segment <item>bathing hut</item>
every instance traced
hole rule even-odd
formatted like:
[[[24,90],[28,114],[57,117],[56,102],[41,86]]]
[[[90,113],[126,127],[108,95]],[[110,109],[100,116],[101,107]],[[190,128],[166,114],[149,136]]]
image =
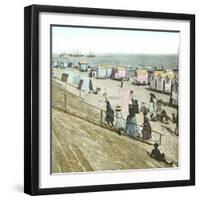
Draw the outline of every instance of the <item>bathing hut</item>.
[[[148,77],[148,84],[150,84],[151,78],[153,73],[153,69],[152,66],[145,66],[146,71],[147,69]]]
[[[67,83],[78,85],[80,79],[80,75],[71,71],[65,71],[67,72],[63,72],[61,76],[61,80],[64,81],[69,82]]]
[[[155,90],[161,92],[165,93],[170,94],[171,90],[172,81],[175,75],[173,71],[171,70],[165,70],[163,71],[154,71],[154,73],[152,75],[150,82],[150,88]]]
[[[179,84],[178,77],[179,76],[175,75],[172,81],[171,89],[171,93],[170,95],[172,102],[170,103],[177,106],[178,104],[178,96]]]
[[[106,74],[107,78],[110,78],[112,75],[112,66],[110,65],[109,64],[106,68]]]
[[[165,75],[163,85],[163,92],[169,94],[171,93],[171,90],[172,82],[175,76],[174,72],[171,70],[165,70]]]
[[[83,72],[88,70],[88,65],[90,64],[86,61],[80,61],[79,64],[79,69],[82,73]]]
[[[123,65],[119,65],[119,66],[112,68],[112,78],[117,80],[121,80],[121,79],[126,77],[127,73],[126,74],[126,69]]]
[[[96,67],[96,78],[102,79],[106,79],[107,77],[107,65],[103,64],[99,65]]]
[[[95,69],[91,69],[89,73],[89,77],[94,77],[92,78],[96,77],[96,70]]]
[[[164,80],[166,75],[164,71],[161,71],[158,76],[157,79],[157,87],[155,89],[158,91],[163,92],[164,88]]]
[[[61,76],[61,80],[64,81],[68,82],[69,83],[73,83],[73,73],[69,71],[65,72],[63,72]]]
[[[146,69],[137,69],[135,72],[135,74],[134,83],[138,85],[144,85],[148,84],[148,73]]]
[[[150,87],[149,85],[150,89],[156,90],[157,86],[158,76],[160,72],[161,71],[154,71],[151,76],[150,79]]]

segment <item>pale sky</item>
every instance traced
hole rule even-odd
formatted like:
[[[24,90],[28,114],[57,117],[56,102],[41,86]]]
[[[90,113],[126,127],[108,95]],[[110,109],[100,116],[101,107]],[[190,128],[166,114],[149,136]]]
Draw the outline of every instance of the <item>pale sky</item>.
[[[92,28],[87,28],[65,27],[55,27],[55,25],[52,29],[52,43],[53,53],[73,53],[77,51],[77,50],[81,53],[86,54],[92,52],[96,54],[101,53],[117,53],[140,54],[177,54],[178,50],[179,42],[179,33],[171,32],[164,32],[129,30],[98,29]]]

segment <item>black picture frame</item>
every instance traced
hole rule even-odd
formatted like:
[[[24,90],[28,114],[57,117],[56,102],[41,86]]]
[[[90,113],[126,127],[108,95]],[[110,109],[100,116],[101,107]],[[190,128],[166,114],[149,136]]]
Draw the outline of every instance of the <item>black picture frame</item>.
[[[103,9],[92,8],[74,7],[51,6],[43,5],[32,5],[24,8],[24,89],[25,93],[24,94],[24,192],[31,195],[38,195],[55,194],[66,193],[89,192],[132,189],[155,188],[181,186],[195,185],[195,15],[187,14],[164,13],[158,12],[135,11]],[[114,16],[133,17],[178,20],[188,20],[190,23],[190,179],[188,180],[167,181],[138,183],[118,184],[100,185],[73,187],[51,188],[39,188],[39,89],[40,85],[39,80],[39,15],[41,12],[58,13],[68,13],[85,14],[105,16]]]

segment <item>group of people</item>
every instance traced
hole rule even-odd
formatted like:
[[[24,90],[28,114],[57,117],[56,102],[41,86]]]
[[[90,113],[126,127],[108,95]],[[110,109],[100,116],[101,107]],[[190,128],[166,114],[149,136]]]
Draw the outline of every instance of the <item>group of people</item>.
[[[139,137],[145,140],[147,140],[151,139],[152,132],[151,125],[150,125],[148,117],[145,115],[144,116],[144,120],[141,132],[140,131],[139,127],[137,125],[136,118],[136,114],[140,113],[139,112],[139,108],[137,100],[135,99],[133,95],[133,91],[131,89],[130,94],[130,101],[128,107],[128,115],[126,119],[123,118],[121,107],[122,106],[118,105],[117,106],[114,113],[114,111],[112,108],[111,103],[106,98],[106,115],[105,120],[109,126],[114,126],[116,127],[120,135],[123,132],[131,137]],[[115,123],[114,122],[115,119]]]
[[[147,116],[147,115],[149,111],[152,115],[154,113],[156,109],[154,99],[155,101],[155,96],[151,95],[150,100],[149,109],[146,105],[146,103],[142,102],[140,111],[142,112],[144,117],[143,120],[143,124],[140,128],[137,124],[136,119],[136,114],[139,113],[138,103],[133,94],[134,94],[132,90],[131,89],[129,96],[128,114],[126,119],[123,118],[122,110],[120,105],[117,105],[115,112],[112,108],[110,101],[106,98],[106,115],[105,120],[108,124],[109,125],[113,127],[113,126],[118,130],[120,135],[121,135],[122,132],[133,138],[138,137],[143,139],[144,140],[150,140],[152,137],[152,130],[151,125]],[[167,159],[164,153],[160,153],[159,146],[156,142],[154,145],[154,149],[151,151],[150,156],[155,159],[159,161],[165,162],[167,164],[173,165],[173,162],[167,160]],[[172,123],[176,123],[176,127],[175,131],[178,136],[178,116],[173,113],[172,116]]]
[[[178,111],[176,115],[174,114],[176,113],[172,113],[172,117],[168,116],[168,114],[164,108],[163,110],[161,105],[162,103],[161,101],[163,100],[157,100],[157,103],[155,103],[155,101],[156,97],[151,93],[149,110],[150,113],[150,117],[151,121],[160,121],[160,122],[165,124],[169,124],[169,120],[170,121],[176,125],[175,128],[174,132],[178,137]],[[145,110],[144,107],[143,109]],[[148,111],[147,112],[148,114]]]

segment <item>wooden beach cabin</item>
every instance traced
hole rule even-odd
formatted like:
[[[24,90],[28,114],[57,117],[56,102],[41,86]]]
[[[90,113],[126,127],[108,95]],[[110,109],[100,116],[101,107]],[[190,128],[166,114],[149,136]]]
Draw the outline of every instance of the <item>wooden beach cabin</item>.
[[[91,69],[89,75],[91,77],[95,78],[97,76],[96,69]]]
[[[148,84],[148,73],[146,69],[138,69],[135,71],[134,84],[140,85],[144,85]]]
[[[102,79],[106,79],[107,77],[107,65],[103,64],[99,65],[96,67],[96,78]]]
[[[175,76],[174,72],[171,70],[165,70],[165,75],[163,85],[164,83],[163,88],[163,92],[169,94],[171,93],[171,90],[172,82]]]
[[[172,81],[171,90],[171,91],[170,95],[172,99],[172,103],[171,101],[172,104],[177,106],[178,104],[178,98],[179,84],[178,76],[176,75],[175,75]]]
[[[79,69],[82,73],[83,72],[88,70],[89,63],[86,61],[80,61],[79,64]]]
[[[161,71],[154,71],[151,76],[150,79],[150,84],[149,88],[153,90],[156,90],[157,88],[158,76],[160,72]]]
[[[154,73],[152,75],[150,82],[150,88],[157,91],[169,94],[171,93],[171,89],[172,81],[175,75],[173,71],[171,70],[166,70],[162,71],[154,71]]]
[[[61,80],[70,84],[78,85],[78,84],[80,80],[80,75],[77,73],[75,73],[71,71],[67,71],[63,72],[61,76]]]
[[[114,67],[112,69],[112,79],[121,80],[121,79],[126,77],[127,74],[126,69],[123,65],[118,65],[120,66]]]
[[[163,92],[164,90],[164,86],[165,88],[164,84],[164,80],[166,75],[164,71],[160,72],[157,78],[157,85],[156,90],[160,92]]]
[[[148,84],[150,84],[151,78],[153,73],[153,69],[152,66],[145,66],[146,71],[147,69],[148,77]]]
[[[112,67],[113,69],[112,65],[108,65],[106,68],[106,74],[107,78],[110,78],[112,75]]]

